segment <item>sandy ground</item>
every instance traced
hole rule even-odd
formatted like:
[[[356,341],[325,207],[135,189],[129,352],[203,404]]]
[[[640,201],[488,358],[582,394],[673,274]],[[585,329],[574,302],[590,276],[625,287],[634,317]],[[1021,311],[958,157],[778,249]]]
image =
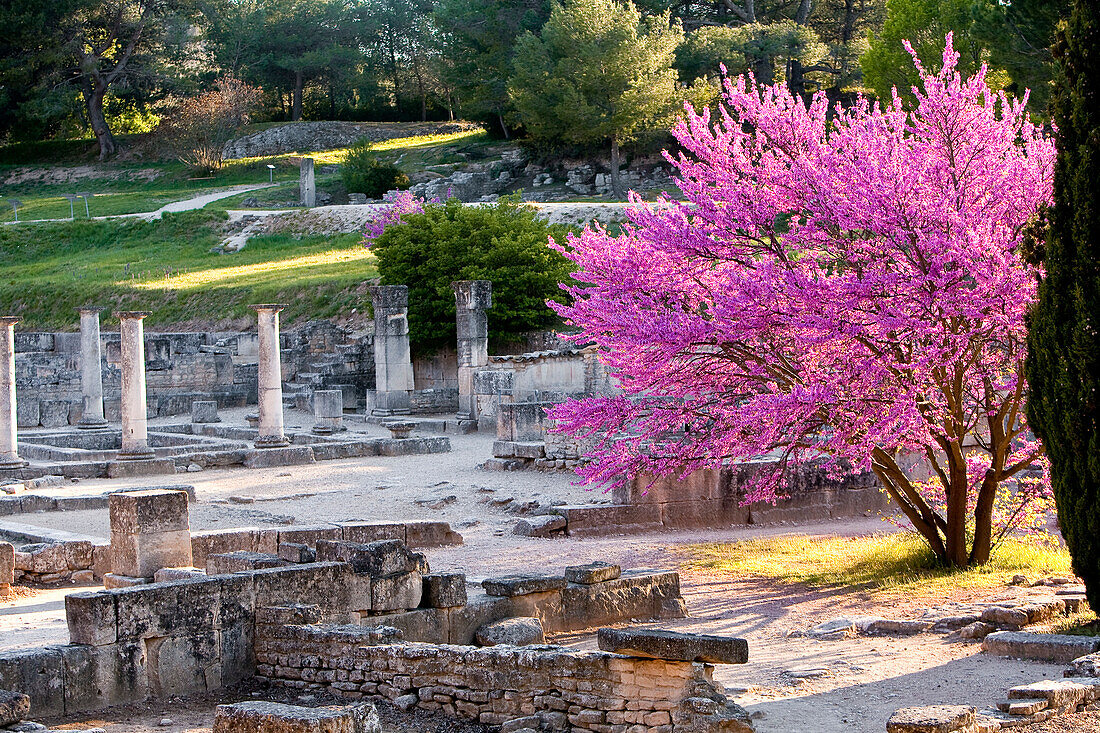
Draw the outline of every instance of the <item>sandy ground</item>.
[[[590,538],[528,539],[510,534],[518,517],[491,501],[591,503],[610,501],[606,495],[572,485],[571,473],[486,472],[475,466],[490,456],[491,435],[450,436],[454,452],[441,455],[347,460],[271,470],[216,470],[148,480],[86,480],[51,491],[85,494],[112,488],[176,482],[194,484],[198,498],[191,510],[192,529],[263,526],[351,519],[394,519],[439,518],[450,522],[465,536],[465,545],[427,551],[433,569],[465,571],[472,580],[513,571],[551,570],[596,558],[630,567],[678,568],[687,556],[686,545],[782,533],[858,535],[890,528],[879,517],[799,526],[772,526]],[[1061,676],[1062,666],[1005,659],[979,654],[979,645],[929,634],[906,638],[864,637],[835,641],[809,639],[795,634],[816,624],[846,614],[867,614],[906,619],[945,598],[885,597],[783,586],[754,579],[714,575],[681,568],[683,592],[692,617],[660,623],[661,627],[742,636],[750,642],[749,664],[717,667],[716,677],[754,715],[760,733],[882,731],[895,708],[929,704],[994,705],[1010,686]],[[31,597],[0,602],[0,650],[67,641],[62,599],[71,588],[36,591]],[[105,712],[95,721],[67,721],[81,728],[111,722],[110,733],[150,729],[164,716],[179,724],[164,730],[207,729],[214,699],[197,698]],[[107,511],[26,514],[11,519],[101,537],[108,535]],[[595,648],[591,633],[560,635],[554,641],[579,648]],[[288,410],[287,426],[309,426],[311,417]],[[1086,715],[1072,728],[1050,730],[1100,730]],[[383,429],[352,422],[352,430],[381,435]],[[442,501],[441,509],[429,509],[423,504]]]

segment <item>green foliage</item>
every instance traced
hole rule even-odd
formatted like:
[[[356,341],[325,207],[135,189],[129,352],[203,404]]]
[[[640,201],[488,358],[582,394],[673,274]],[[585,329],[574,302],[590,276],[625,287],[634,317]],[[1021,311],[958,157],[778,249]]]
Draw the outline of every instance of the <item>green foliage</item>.
[[[759,82],[769,84],[775,83],[777,69],[782,73],[788,61],[794,60],[807,67],[817,64],[826,57],[828,50],[812,29],[789,20],[785,20],[770,24],[755,23],[736,27],[709,26],[693,31],[676,51],[677,65],[682,81],[705,76],[716,76],[719,72],[719,65],[724,63],[730,75],[739,75],[751,71]]]
[[[370,198],[381,198],[386,192],[396,189],[406,190],[410,184],[408,176],[394,164],[381,161],[376,157],[369,141],[361,141],[350,148],[343,162],[341,172],[346,190],[350,193],[364,193]]]
[[[566,280],[572,268],[568,260],[547,245],[550,237],[563,242],[567,228],[552,226],[536,218],[534,210],[519,203],[518,199],[503,199],[492,205],[464,206],[454,198],[444,204],[426,206],[425,213],[406,215],[402,224],[388,226],[372,245],[383,284],[408,285],[410,338],[413,349],[421,353],[456,343],[455,301],[451,283],[460,280],[490,280],[493,284],[493,306],[488,315],[490,338],[506,340],[529,331],[552,327],[558,323],[556,314],[546,305],[546,300],[563,298],[558,284]]]
[[[529,32],[517,42],[513,74],[509,86],[517,117],[537,143],[583,145],[611,142],[615,144],[629,142],[648,133],[666,130],[682,98],[677,89],[673,53],[684,37],[678,22],[672,24],[668,13],[644,18],[632,3],[621,4],[612,0],[566,0],[565,5],[555,4],[539,38]]]
[[[480,121],[508,137],[509,132],[506,120],[513,112],[507,86],[512,71],[513,51],[517,38],[524,33],[539,31],[550,15],[550,0],[441,0],[435,10],[436,22],[446,35],[449,64],[444,73],[446,81],[454,88],[463,118]]]
[[[1095,184],[1100,175],[1100,105],[1096,104],[1100,88],[1100,60],[1095,51],[1100,29],[1100,9],[1090,0],[1076,0],[1067,24],[1061,32],[1054,50],[1057,66],[1052,106],[1053,121],[1058,127],[1058,153],[1054,181],[1054,205],[1049,214],[1049,230],[1043,250],[1044,277],[1039,288],[1039,299],[1029,322],[1027,376],[1029,383],[1028,418],[1033,431],[1042,439],[1050,461],[1052,484],[1063,536],[1073,559],[1073,571],[1084,580],[1091,608],[1100,608],[1100,402],[1100,339],[1096,338],[1100,315],[1100,197]]]

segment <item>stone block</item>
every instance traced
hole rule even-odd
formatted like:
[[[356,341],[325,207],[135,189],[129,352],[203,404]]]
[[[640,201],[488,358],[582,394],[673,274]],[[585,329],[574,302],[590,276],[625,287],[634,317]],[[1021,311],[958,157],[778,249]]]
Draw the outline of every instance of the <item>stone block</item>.
[[[307,600],[320,606],[324,609],[347,610],[351,604],[354,574],[349,565],[342,563],[320,563],[315,563],[254,571],[245,577],[251,577],[255,594],[255,607],[276,606],[298,603]]]
[[[487,623],[515,616],[515,599],[489,596],[478,591],[468,598],[466,605],[449,609],[450,633],[449,644],[470,645],[475,643],[476,630]]]
[[[107,477],[112,478],[131,478],[175,474],[175,463],[170,457],[160,459],[115,461],[108,461],[107,466]]]
[[[350,542],[367,543],[383,540],[399,540],[406,543],[406,532],[404,523],[394,522],[337,522],[341,532],[339,539]]]
[[[1070,666],[1066,671],[1065,675],[1071,677],[1090,677],[1095,678],[1100,677],[1100,653],[1092,653],[1077,658],[1071,661]]]
[[[678,573],[670,571],[655,571],[631,570],[614,580],[592,585],[571,584],[561,592],[562,630],[578,630],[604,624],[615,623],[634,618],[679,618],[686,615],[680,590]]]
[[[17,428],[36,428],[40,426],[41,414],[40,402],[35,399],[31,399],[19,394],[16,407],[17,411]]]
[[[442,609],[428,608],[395,613],[388,613],[382,616],[363,616],[360,620],[360,624],[365,627],[383,626],[399,630],[401,640],[435,644],[445,644],[449,642],[449,613]]]
[[[597,637],[599,649],[630,656],[689,662],[702,662],[714,664],[745,664],[748,660],[748,642],[740,638],[649,629],[617,629],[604,627],[599,629]]]
[[[328,540],[322,540],[317,543],[317,556],[319,561],[336,561],[349,563],[355,573],[369,575],[372,579],[417,571],[424,567],[426,560],[422,554],[410,552],[403,542],[396,540],[383,540],[365,544]]]
[[[188,497],[186,492],[181,490],[146,490],[111,493],[109,499],[110,526],[113,533],[138,534],[149,534],[185,530],[189,530],[188,506]]]
[[[52,400],[44,400],[40,402],[40,422],[43,427],[50,428],[56,428],[68,426],[69,422],[70,403],[68,401]]]
[[[565,568],[565,577],[568,582],[586,585],[592,585],[617,579],[621,576],[621,566],[600,561],[596,561],[585,565],[569,566]]]
[[[242,550],[221,554],[212,554],[207,557],[206,568],[207,575],[227,574],[252,570],[286,566],[287,562],[276,555]]]
[[[146,585],[151,582],[149,578],[141,577],[127,576],[108,572],[103,577],[104,587],[109,590],[116,589],[128,588],[141,585]]]
[[[117,641],[117,611],[116,594],[107,592],[82,592],[70,594],[65,597],[66,616],[70,637],[70,643],[97,646],[113,644]]]
[[[73,645],[61,647],[63,672],[65,680],[64,691],[65,713],[98,710],[108,706],[144,700],[148,693],[148,674],[144,644],[138,642],[95,646]]]
[[[317,525],[308,525],[294,526],[278,530],[277,539],[278,544],[287,542],[304,544],[315,547],[320,540],[340,540],[342,535],[340,527],[330,524],[319,524]]]
[[[207,573],[203,570],[193,567],[181,567],[177,568],[163,568],[156,571],[153,578],[154,583],[170,582],[182,580],[189,580],[197,578],[201,579],[207,577]]]
[[[466,575],[461,573],[431,573],[423,576],[423,588],[422,605],[432,608],[451,608],[465,605],[467,601]]]
[[[1100,651],[1100,638],[1079,636],[1006,631],[991,633],[983,639],[982,647],[983,651],[998,655],[1040,661],[1068,663],[1081,656]]]
[[[270,468],[312,464],[316,461],[311,447],[307,445],[292,445],[283,447],[255,449],[246,452],[243,464],[248,468]]]
[[[656,505],[578,505],[553,507],[553,511],[566,517],[567,521],[567,533],[571,536],[594,536],[656,528],[661,526],[661,514],[660,507]]]
[[[167,567],[178,567],[193,566],[190,531],[182,530],[135,534],[112,532],[112,574],[133,577],[152,578],[157,570]]]
[[[452,530],[449,523],[442,521],[420,520],[405,522],[406,544],[411,548],[461,545],[463,541],[461,534]]]
[[[116,597],[118,618],[118,637],[120,641],[128,641],[173,635],[198,633],[216,628],[219,613],[221,584],[218,578],[201,579],[152,584],[116,590],[112,593]]]
[[[564,536],[567,525],[566,517],[556,514],[545,514],[526,518],[519,520],[513,530],[513,534],[520,536],[545,538],[557,535]]]
[[[515,617],[488,623],[478,628],[475,635],[475,639],[480,646],[489,646],[504,645],[521,646],[545,643],[545,638],[542,623],[538,617]]]
[[[364,703],[344,708],[308,708],[269,702],[250,701],[229,705],[220,705],[216,708],[213,733],[381,733],[381,724],[374,704]]]
[[[316,551],[308,545],[299,543],[285,542],[278,545],[278,557],[286,562],[298,564],[315,562],[317,560]]]
[[[26,694],[0,689],[0,726],[5,726],[25,720],[30,714],[30,698]]]
[[[211,530],[192,532],[191,537],[193,564],[198,567],[205,567],[207,557],[211,554],[222,554],[240,550],[255,551],[265,551],[258,548],[258,528],[242,528],[230,530]]]
[[[207,424],[220,422],[221,420],[218,414],[218,405],[216,401],[195,400],[191,404],[191,422],[196,423]]]
[[[514,450],[514,455],[519,458],[536,459],[545,457],[545,443],[541,442],[513,442]]]
[[[15,563],[15,549],[13,544],[6,542],[0,542],[0,585],[9,585],[14,583]]]
[[[903,708],[893,713],[887,723],[887,733],[951,733],[964,730],[969,731],[976,721],[976,708],[966,706],[938,705],[934,706]]]
[[[486,579],[481,583],[487,594],[492,596],[511,597],[564,589],[567,584],[564,577],[544,575],[512,575]]]
[[[28,695],[31,699],[31,715],[37,717],[55,716],[64,714],[64,679],[61,653],[59,647],[40,647],[35,649],[5,653],[0,658],[0,689],[16,691]]]
[[[420,572],[415,571],[380,578],[372,576],[371,583],[371,610],[379,612],[416,609],[420,604],[423,592],[423,577]]]

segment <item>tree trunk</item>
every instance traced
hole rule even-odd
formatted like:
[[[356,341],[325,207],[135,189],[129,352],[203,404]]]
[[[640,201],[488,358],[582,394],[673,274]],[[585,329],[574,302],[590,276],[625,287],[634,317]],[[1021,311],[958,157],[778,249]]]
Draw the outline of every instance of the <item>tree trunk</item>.
[[[93,86],[91,80],[85,80],[83,96],[84,95],[89,123],[96,138],[99,148],[99,160],[103,161],[116,152],[117,148],[116,143],[105,119],[103,106],[106,89],[97,85]]]
[[[620,156],[619,143],[616,137],[612,137],[611,142],[611,173],[610,171],[612,190],[613,194],[617,200],[621,200],[624,196],[620,178]]]
[[[949,490],[946,497],[946,515],[947,524],[945,535],[948,564],[956,567],[966,567],[970,559],[966,540],[966,523],[968,511],[968,481],[965,458],[957,442],[951,444],[948,455],[948,464]]]
[[[800,61],[792,58],[789,63],[788,86],[789,90],[794,97],[801,99],[805,99],[805,81],[804,68]]]
[[[510,133],[507,126],[505,122],[502,114],[498,113],[498,119],[504,135],[505,140],[510,140]]]
[[[302,112],[302,97],[304,82],[304,74],[301,70],[295,72],[295,85],[293,91],[291,114],[291,121],[297,121],[301,120]]]

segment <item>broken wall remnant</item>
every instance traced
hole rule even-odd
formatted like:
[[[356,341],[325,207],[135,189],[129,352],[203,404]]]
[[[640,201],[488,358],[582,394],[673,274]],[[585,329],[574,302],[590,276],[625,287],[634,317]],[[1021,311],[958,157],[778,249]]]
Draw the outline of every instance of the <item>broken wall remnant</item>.
[[[408,414],[410,410],[410,393],[414,388],[408,325],[408,287],[401,285],[373,286],[371,290],[374,313],[374,344],[376,387],[372,414],[383,416]]]
[[[488,321],[487,312],[492,306],[492,282],[487,280],[473,280],[452,282],[456,303],[457,355],[457,370],[459,399],[458,418],[460,429],[474,431],[478,430],[478,399],[474,390],[474,374],[488,363]]]
[[[144,490],[112,493],[109,498],[111,537],[111,573],[104,578],[107,587],[122,587],[151,581],[158,569],[174,567],[188,567],[192,565],[192,557],[187,492],[180,490]]]

